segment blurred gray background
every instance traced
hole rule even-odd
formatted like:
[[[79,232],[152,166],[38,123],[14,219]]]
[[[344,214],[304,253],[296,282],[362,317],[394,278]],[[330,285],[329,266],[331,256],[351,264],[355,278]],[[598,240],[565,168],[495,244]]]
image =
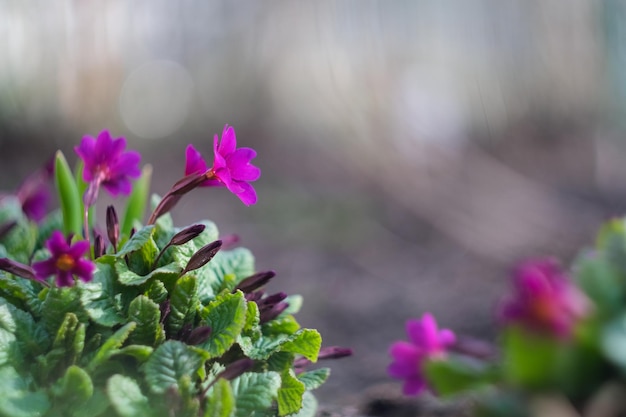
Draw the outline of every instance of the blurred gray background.
[[[623,214],[626,203],[626,5],[619,1],[511,1],[487,0],[341,1],[147,1],[0,0],[0,189],[9,191],[60,147],[73,160],[73,148],[84,134],[94,135],[104,128],[126,139],[154,167],[153,190],[161,194],[184,173],[184,147],[191,142],[210,159],[213,137],[227,122],[236,128],[239,145],[257,148],[262,177],[256,184],[260,203],[248,209],[225,190],[198,189],[173,212],[180,226],[205,218],[215,220],[223,234],[236,233],[257,256],[258,270],[274,269],[279,273],[271,289],[303,294],[305,302],[299,321],[322,332],[325,344],[351,346],[356,356],[332,363],[333,375],[318,397],[327,404],[357,403],[369,388],[386,382],[387,348],[393,340],[404,338],[404,320],[431,310],[446,327],[489,339],[493,334],[493,305],[506,286],[510,268],[523,257],[550,255],[569,261],[581,246],[592,244],[595,229],[607,218]]]

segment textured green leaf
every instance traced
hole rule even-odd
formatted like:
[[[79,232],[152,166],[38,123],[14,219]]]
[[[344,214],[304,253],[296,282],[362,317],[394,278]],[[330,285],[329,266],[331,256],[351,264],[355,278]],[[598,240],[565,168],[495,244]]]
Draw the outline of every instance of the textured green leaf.
[[[87,369],[90,373],[103,363],[115,353],[116,353],[118,348],[122,345],[136,326],[136,322],[130,322],[119,329],[105,341],[103,345],[98,350],[88,365]]]
[[[218,252],[210,262],[198,270],[192,271],[198,280],[198,291],[200,300],[204,303],[213,299],[223,290],[232,290],[237,283],[254,273],[254,258],[250,251],[244,248],[238,248],[233,250],[227,251],[227,250]]]
[[[316,399],[313,394],[308,391],[306,391],[303,396],[302,406],[301,410],[297,413],[292,415],[292,417],[312,417],[316,416],[318,404]]]
[[[208,392],[206,397],[203,417],[230,417],[234,414],[235,408],[235,399],[229,382],[223,379],[219,379],[211,388]]]
[[[111,414],[104,414],[109,408],[110,404],[109,400],[103,390],[99,389],[95,389],[93,394],[87,402],[80,408],[74,411],[72,417],[109,417]]]
[[[51,405],[45,393],[39,391],[33,392],[29,390],[27,382],[21,377],[17,373],[12,367],[4,367],[0,369],[0,391],[1,395],[0,406],[0,416],[5,417],[38,417],[44,415]]]
[[[52,389],[53,394],[57,403],[64,404],[70,409],[75,410],[82,406],[92,397],[94,390],[93,384],[89,375],[82,369],[73,365],[68,367],[63,377],[56,382]]]
[[[80,321],[86,318],[86,314],[82,306],[80,299],[80,291],[75,287],[66,288],[53,287],[50,288],[42,305],[42,321],[47,331],[51,334],[55,334],[61,324],[65,319],[66,312],[76,314]]]
[[[275,319],[263,324],[262,328],[263,334],[269,335],[276,334],[287,334],[289,335],[294,333],[300,329],[300,325],[298,323],[292,315],[282,315],[276,319]]]
[[[197,282],[195,278],[189,275],[185,275],[177,281],[170,298],[170,305],[171,311],[167,318],[167,327],[169,335],[176,335],[183,326],[185,322],[189,322],[193,320],[193,316],[195,312],[197,301],[196,291],[197,287]]]
[[[277,396],[278,390],[281,385],[281,379],[279,374],[274,372],[256,373],[249,372],[242,375],[231,382],[233,393],[235,397],[236,407],[236,417],[247,417],[252,415],[256,411],[260,411],[270,408]]]
[[[225,353],[234,343],[245,325],[247,308],[245,299],[242,293],[238,292],[234,294],[226,294],[208,305],[201,311],[201,316],[207,326],[211,326],[212,332],[208,340],[200,346],[212,355],[210,357],[218,357]]]
[[[543,388],[549,386],[553,383],[560,353],[560,343],[551,337],[533,333],[519,327],[508,327],[504,335],[503,361],[505,377],[512,383],[529,388]]]
[[[119,416],[124,417],[144,417],[154,415],[149,405],[148,398],[142,394],[141,390],[137,382],[130,378],[122,375],[117,374],[110,377],[107,382],[107,395],[113,407]]]
[[[312,390],[316,389],[320,386],[326,381],[330,374],[330,368],[321,368],[302,373],[298,375],[298,379],[302,382],[307,390]]]
[[[191,376],[195,374],[202,365],[205,359],[201,353],[179,341],[169,340],[157,348],[145,364],[144,369],[147,384],[153,392],[159,394],[165,392],[169,387],[174,386],[178,387],[181,377],[185,375]]]
[[[116,276],[114,268],[110,265],[106,263],[96,262],[96,268],[91,282],[85,283],[80,282],[78,285],[81,290],[80,300],[90,318],[95,322],[106,327],[112,327],[125,321],[122,312],[122,306],[118,294],[119,291],[115,284]]]
[[[290,372],[286,372],[281,375],[282,382],[277,397],[279,416],[284,416],[298,412],[302,407],[302,397],[305,391],[305,384],[299,380]]]
[[[301,308],[303,303],[303,299],[301,295],[293,294],[294,295],[289,295],[284,301],[290,306],[285,310],[284,310],[282,314],[285,315],[289,314],[293,315],[299,312]]]
[[[263,360],[267,359],[273,354],[277,352],[288,352],[302,355],[313,362],[317,361],[317,357],[321,344],[321,337],[316,330],[308,329],[302,329],[292,335],[280,335],[264,336],[250,344],[242,344],[240,345],[245,354],[252,359]]]
[[[295,354],[288,352],[277,352],[268,357],[267,362],[268,370],[277,372],[282,373],[292,368],[295,357]]]
[[[80,356],[84,347],[85,333],[85,327],[83,323],[79,323],[78,319],[74,313],[66,313],[64,320],[57,331],[55,339],[52,346],[53,350],[57,349],[63,352],[63,355],[65,359],[65,365],[74,364]]]
[[[40,284],[18,277],[8,274],[0,273],[0,295],[14,304],[24,308],[36,315],[40,315],[43,302],[39,299],[38,295],[42,288]],[[48,291],[46,288],[44,291]]]
[[[82,232],[83,213],[81,211],[81,206],[82,196],[79,195],[78,189],[71,170],[62,152],[58,151],[55,158],[55,168],[54,172],[56,189],[58,194],[61,210],[63,214],[64,231],[66,235],[72,233],[80,236]]]
[[[123,259],[116,261],[115,268],[118,274],[118,281],[122,284],[128,286],[137,286],[143,284],[149,280],[154,278],[156,280],[175,280],[180,275],[182,268],[175,263],[171,263],[158,268],[144,275],[140,275],[130,270]]]
[[[150,356],[154,350],[152,347],[143,345],[129,345],[115,351],[112,355],[125,355],[132,356],[140,362],[145,362]]]
[[[125,257],[129,269],[139,275],[147,275],[152,269],[153,263],[158,254],[159,250],[153,238],[151,236],[142,247],[137,250],[132,252]]]
[[[150,225],[144,227],[140,230],[135,233],[123,246],[116,255],[118,257],[122,257],[140,249],[145,245],[151,240],[154,229],[154,225]]]
[[[159,304],[163,303],[168,297],[168,292],[165,286],[162,281],[158,280],[153,280],[148,284],[148,288],[145,293],[146,296],[156,303]]]
[[[131,302],[128,311],[128,319],[137,323],[137,327],[130,337],[131,344],[132,343],[154,346],[161,343],[166,338],[160,322],[161,313],[158,305],[144,295],[140,295]]]
[[[7,364],[16,365],[22,365],[21,359],[18,364],[15,363],[17,358],[19,358],[19,352],[15,335],[3,328],[0,328],[0,366]]]
[[[141,177],[134,183],[132,192],[128,199],[121,229],[121,233],[125,235],[129,234],[135,222],[141,223],[144,217],[149,191],[152,173],[152,165],[145,165],[142,170]]]
[[[17,200],[13,198],[4,198],[2,206],[0,206],[0,225],[10,221],[15,221],[16,224],[0,241],[8,252],[8,257],[19,262],[26,264],[30,264],[30,258],[35,248],[38,234],[37,226],[33,223],[29,221],[21,211],[21,206]]]

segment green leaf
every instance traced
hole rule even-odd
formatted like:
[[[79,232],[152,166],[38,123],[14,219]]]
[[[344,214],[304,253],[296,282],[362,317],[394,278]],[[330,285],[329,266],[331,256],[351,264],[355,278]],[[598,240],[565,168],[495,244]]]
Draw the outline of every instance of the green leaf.
[[[0,328],[0,366],[5,364],[18,365],[22,365],[21,360],[16,364],[19,353],[18,347],[15,335],[3,328]]]
[[[203,417],[230,417],[233,415],[235,406],[235,399],[229,382],[223,379],[219,379],[211,388],[208,392],[206,397]]]
[[[317,361],[317,357],[321,344],[321,337],[316,330],[308,329],[302,329],[290,336],[282,334],[278,335],[264,336],[250,344],[240,343],[243,352],[250,358],[258,360],[266,360],[273,354],[280,352],[288,352],[302,355],[313,362]]]
[[[296,414],[292,415],[292,417],[312,417],[316,416],[318,404],[316,399],[313,394],[308,391],[306,391],[303,396],[302,407],[300,411]]]
[[[118,348],[122,345],[136,326],[136,322],[130,322],[119,329],[105,341],[103,345],[98,350],[86,368],[90,372],[92,372],[99,366],[109,359],[113,354],[117,353]]]
[[[170,313],[167,318],[167,327],[169,335],[176,335],[186,322],[192,321],[197,301],[196,291],[197,287],[197,281],[193,276],[185,275],[177,281],[170,298]]]
[[[197,350],[191,348],[179,341],[169,340],[164,343],[156,349],[145,364],[144,369],[146,377],[146,381],[152,392],[160,394],[166,391],[169,387],[174,386],[178,388],[180,379],[185,375],[192,377],[203,364],[205,357]]]
[[[65,365],[76,363],[82,353],[84,347],[85,333],[85,325],[79,322],[75,314],[71,313],[66,313],[64,320],[56,333],[56,336],[52,346],[53,350],[57,350],[62,351],[65,361]]]
[[[293,315],[299,312],[302,306],[303,302],[303,297],[300,295],[294,294],[289,296],[284,300],[289,306],[283,311],[282,315],[286,315],[290,314]]]
[[[470,390],[475,390],[492,382],[493,372],[486,364],[476,361],[470,361],[469,359],[456,356],[450,356],[445,360],[432,360],[425,363],[424,368],[429,384],[433,387],[436,393],[442,396],[449,396]]]
[[[518,327],[508,327],[504,335],[503,368],[506,378],[513,384],[528,388],[537,389],[546,387],[553,384],[559,356],[561,351],[558,341],[550,337],[530,332]]]
[[[116,276],[114,268],[110,265],[106,263],[96,262],[96,268],[91,282],[85,283],[79,282],[78,286],[81,290],[80,301],[90,318],[95,322],[106,327],[111,327],[126,322],[122,313],[122,306],[118,295],[119,291],[115,284]]]
[[[152,173],[152,165],[145,165],[142,170],[141,177],[134,183],[132,192],[128,199],[122,224],[121,233],[125,235],[129,234],[135,222],[141,223],[143,219],[147,203]]]
[[[622,314],[617,318],[610,322],[605,328],[601,338],[603,351],[604,351],[608,359],[617,366],[626,375],[626,314]]]
[[[89,375],[82,369],[74,365],[68,367],[63,377],[56,382],[52,388],[52,392],[57,403],[64,404],[70,409],[75,410],[82,406],[92,397],[94,390],[93,384]]]
[[[131,302],[128,311],[128,319],[137,323],[137,328],[130,336],[130,341],[137,344],[144,345],[154,346],[161,343],[166,337],[160,322],[161,313],[158,305],[144,295],[140,295]]]
[[[287,334],[289,335],[294,333],[300,329],[300,325],[298,323],[292,315],[282,315],[275,319],[263,324],[262,328],[263,334],[269,335],[278,334]]]
[[[115,264],[115,268],[118,274],[118,281],[122,284],[128,286],[136,286],[141,285],[151,279],[160,280],[169,280],[176,279],[182,271],[181,267],[174,263],[171,263],[158,268],[144,275],[140,275],[130,270],[123,259],[119,259]]]
[[[238,248],[230,251],[220,251],[215,256],[208,264],[192,272],[196,277],[198,281],[198,291],[201,302],[205,303],[215,298],[215,295],[224,290],[232,290],[237,283],[254,273],[254,258],[250,251],[244,248]]]
[[[295,358],[295,354],[287,352],[276,352],[271,355],[267,360],[267,370],[271,371],[275,371],[281,373],[281,374],[288,370],[292,369],[294,360]]]
[[[103,390],[96,389],[93,394],[87,402],[79,409],[74,411],[72,417],[102,417],[109,416],[109,414],[103,414],[110,407],[110,403],[106,395]]]
[[[30,264],[30,258],[36,246],[38,230],[35,224],[29,221],[23,213],[18,199],[14,197],[3,197],[0,209],[0,225],[13,221],[17,224],[0,240],[7,252],[8,257],[21,263]]]
[[[81,203],[82,199],[79,194],[78,189],[71,170],[62,152],[57,150],[55,161],[55,183],[63,216],[64,232],[67,235],[71,233],[79,236],[82,235],[82,225],[83,215],[81,211]]]
[[[168,292],[165,286],[162,281],[158,280],[152,280],[149,284],[147,289],[145,295],[156,303],[159,304],[163,303],[168,297]]]
[[[107,395],[113,407],[120,417],[141,417],[150,416],[154,414],[149,405],[148,398],[142,394],[141,390],[136,381],[128,377],[117,374],[110,377],[107,382]]]
[[[140,362],[145,362],[150,356],[154,350],[152,347],[143,345],[129,345],[114,351],[113,355],[117,356],[118,355],[127,355],[135,358]]]
[[[236,417],[246,417],[250,416],[255,412],[270,408],[274,399],[276,399],[278,391],[281,385],[281,380],[280,375],[274,372],[256,373],[249,372],[242,375],[231,382],[233,393],[235,397],[236,407]]]
[[[624,304],[624,291],[616,290],[623,286],[622,282],[622,275],[613,264],[609,263],[601,253],[594,256],[585,256],[578,260],[574,267],[574,275],[579,286],[594,303],[594,307],[606,312],[609,316],[618,312]]]
[[[154,229],[154,225],[150,225],[144,227],[135,233],[123,246],[116,255],[119,258],[129,254],[140,249],[145,245],[151,240]]]
[[[330,368],[321,368],[302,373],[298,375],[298,379],[302,382],[307,390],[312,390],[316,389],[320,386],[326,381],[330,374]]]
[[[86,318],[86,313],[83,309],[80,299],[80,291],[75,287],[51,287],[47,293],[44,301],[42,305],[42,315],[41,319],[47,331],[51,334],[55,334],[65,319],[66,313],[72,313],[77,315],[79,322]]]
[[[201,316],[206,325],[210,326],[212,330],[211,334],[208,340],[200,346],[210,353],[211,357],[218,357],[224,354],[234,343],[245,325],[247,308],[245,299],[241,291],[234,294],[226,294],[208,305],[201,312]]]
[[[298,412],[302,407],[302,397],[305,391],[305,385],[299,380],[293,376],[291,372],[284,372],[281,377],[282,383],[280,388],[278,391],[277,399],[279,416],[284,416]]]
[[[46,394],[40,391],[33,392],[28,389],[28,383],[11,367],[0,368],[0,391],[2,395],[0,402],[0,416],[5,417],[38,417],[44,415],[49,408],[50,404]]]
[[[137,250],[132,252],[125,257],[128,264],[129,269],[139,275],[147,275],[152,269],[152,265],[155,258],[157,257],[159,250],[153,238],[151,236],[142,247]]]

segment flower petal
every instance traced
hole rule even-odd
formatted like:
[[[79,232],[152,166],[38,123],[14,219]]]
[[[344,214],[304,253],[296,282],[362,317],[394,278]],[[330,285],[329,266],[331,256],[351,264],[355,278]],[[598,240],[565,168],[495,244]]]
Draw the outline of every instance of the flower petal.
[[[225,124],[222,134],[221,140],[217,149],[217,152],[224,156],[224,157],[234,152],[236,148],[236,138],[235,131],[233,127]]]
[[[75,260],[76,260],[84,256],[85,253],[87,253],[90,247],[88,242],[83,240],[82,241],[78,241],[73,244],[65,253],[69,255]]]
[[[427,387],[426,383],[424,379],[420,377],[412,378],[406,380],[403,386],[403,393],[406,395],[416,395],[425,390]]]
[[[57,256],[63,254],[70,248],[66,241],[61,231],[55,230],[45,244],[53,256]]]
[[[196,173],[203,173],[208,170],[207,165],[201,155],[193,146],[194,145],[189,144],[186,149],[185,156],[185,176]]]
[[[44,280],[48,277],[56,273],[57,271],[54,258],[52,258],[44,261],[36,262],[32,266],[36,274],[37,279]]]
[[[255,204],[257,201],[257,195],[255,190],[252,185],[245,182],[236,182],[232,182],[235,183],[241,187],[243,191],[236,193],[237,197],[246,205],[249,206]]]
[[[56,282],[57,286],[62,287],[70,287],[74,285],[74,280],[72,274],[69,272],[62,271],[58,271],[57,273]]]
[[[409,320],[406,324],[406,331],[409,338],[415,345],[422,347],[426,350],[429,351],[437,348],[438,344],[437,338],[438,334],[437,324],[433,316],[429,313],[425,313],[421,320]]]
[[[243,181],[257,181],[261,174],[260,168],[250,164],[250,160],[256,156],[256,151],[250,148],[239,148],[226,159],[232,178]]]
[[[79,277],[82,281],[87,282],[92,281],[93,273],[95,269],[95,265],[90,261],[83,259],[77,261],[72,273]]]
[[[132,190],[132,186],[130,181],[125,177],[116,178],[118,179],[103,182],[102,185],[113,197],[115,197],[120,194],[125,195],[129,195]]]

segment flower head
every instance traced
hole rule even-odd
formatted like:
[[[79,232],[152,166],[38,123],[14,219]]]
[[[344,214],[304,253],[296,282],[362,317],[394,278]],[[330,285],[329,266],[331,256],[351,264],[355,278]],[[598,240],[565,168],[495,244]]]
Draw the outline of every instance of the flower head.
[[[92,205],[95,201],[100,184],[113,196],[121,194],[128,195],[131,191],[131,178],[138,178],[141,174],[139,164],[141,157],[137,151],[125,151],[127,141],[122,137],[113,140],[108,130],[103,130],[96,139],[90,136],[84,136],[79,146],[75,147],[75,151],[84,162],[83,179],[90,184],[85,196],[86,205]]]
[[[430,313],[425,313],[420,320],[409,320],[406,324],[406,330],[409,340],[408,342],[402,341],[395,342],[388,351],[394,360],[388,368],[388,372],[391,377],[404,380],[403,392],[407,395],[415,395],[426,389],[427,385],[422,368],[427,361],[432,360],[443,359],[446,355],[447,350],[456,340],[456,336],[451,330],[445,329],[439,330],[436,321]]]
[[[561,337],[568,337],[576,323],[588,313],[590,306],[589,301],[581,291],[570,281],[568,277],[561,269],[556,261],[552,259],[540,259],[526,262],[518,267],[513,276],[513,294],[501,302],[499,314],[502,322],[507,323],[519,323],[534,330],[548,333]]]
[[[89,244],[85,241],[79,241],[71,244],[64,237],[60,231],[54,231],[46,245],[51,254],[51,258],[44,261],[34,263],[33,268],[36,274],[36,278],[43,281],[48,277],[52,275],[56,275],[56,283],[58,287],[67,286],[74,286],[74,275],[86,282],[91,281],[95,265],[89,260],[81,258],[89,251]]]
[[[255,181],[260,177],[261,173],[259,168],[251,164],[251,160],[256,156],[256,151],[250,148],[236,148],[236,137],[234,127],[225,125],[220,141],[218,135],[214,135],[214,162],[210,170],[201,155],[192,145],[187,146],[186,153],[185,175],[197,173],[205,173],[206,180],[200,186],[225,186],[245,204],[249,206],[256,203],[257,199],[256,193],[250,182]]]

